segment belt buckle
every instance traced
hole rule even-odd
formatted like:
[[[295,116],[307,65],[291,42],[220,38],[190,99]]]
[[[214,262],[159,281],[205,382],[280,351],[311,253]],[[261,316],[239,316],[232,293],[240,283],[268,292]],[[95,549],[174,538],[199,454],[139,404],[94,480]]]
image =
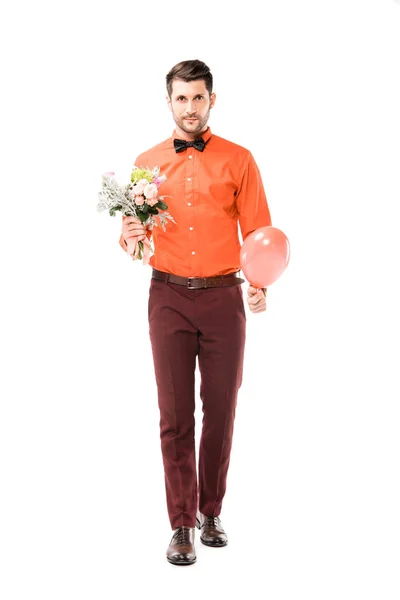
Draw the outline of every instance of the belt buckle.
[[[194,277],[188,277],[187,280],[187,289],[197,289],[196,287],[192,287],[190,284],[190,280],[195,279],[197,278]]]
[[[205,277],[201,278],[195,277],[190,277],[188,278],[187,279],[187,289],[198,289],[207,288],[207,278]],[[202,285],[198,287],[194,287],[190,285],[190,280],[192,280],[193,279],[202,279],[203,281]]]

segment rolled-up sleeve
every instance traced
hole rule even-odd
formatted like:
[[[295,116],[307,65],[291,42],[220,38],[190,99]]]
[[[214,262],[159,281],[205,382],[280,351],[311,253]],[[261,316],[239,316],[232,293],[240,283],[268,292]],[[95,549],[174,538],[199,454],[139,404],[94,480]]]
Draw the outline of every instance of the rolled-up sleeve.
[[[266,226],[270,226],[272,223],[268,204],[260,172],[253,156],[249,150],[244,163],[240,179],[239,187],[236,193],[236,205],[243,242],[251,232],[259,228]]]

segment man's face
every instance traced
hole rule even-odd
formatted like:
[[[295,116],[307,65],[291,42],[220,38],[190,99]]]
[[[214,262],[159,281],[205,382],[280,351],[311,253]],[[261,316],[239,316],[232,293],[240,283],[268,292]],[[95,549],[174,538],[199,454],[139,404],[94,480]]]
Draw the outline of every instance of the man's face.
[[[186,133],[188,138],[194,138],[202,133],[206,130],[211,108],[214,106],[216,97],[213,92],[210,96],[206,88],[204,80],[198,80],[189,82],[185,82],[180,80],[173,80],[171,99],[167,97],[168,103],[174,120],[177,126],[177,130],[178,134]]]

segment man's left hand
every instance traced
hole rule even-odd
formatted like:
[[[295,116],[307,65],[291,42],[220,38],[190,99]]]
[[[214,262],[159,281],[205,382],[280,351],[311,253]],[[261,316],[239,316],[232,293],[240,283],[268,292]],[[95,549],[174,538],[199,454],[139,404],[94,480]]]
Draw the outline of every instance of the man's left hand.
[[[248,287],[247,298],[248,305],[251,311],[255,313],[262,312],[266,310],[266,288],[256,288],[251,285]]]

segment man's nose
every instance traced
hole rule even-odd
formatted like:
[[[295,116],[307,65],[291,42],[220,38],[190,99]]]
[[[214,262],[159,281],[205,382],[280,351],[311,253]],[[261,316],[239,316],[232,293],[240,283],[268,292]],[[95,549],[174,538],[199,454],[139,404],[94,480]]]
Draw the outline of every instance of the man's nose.
[[[186,108],[188,116],[189,115],[195,114],[196,110],[196,109],[193,102],[190,100],[188,100],[187,108]]]

